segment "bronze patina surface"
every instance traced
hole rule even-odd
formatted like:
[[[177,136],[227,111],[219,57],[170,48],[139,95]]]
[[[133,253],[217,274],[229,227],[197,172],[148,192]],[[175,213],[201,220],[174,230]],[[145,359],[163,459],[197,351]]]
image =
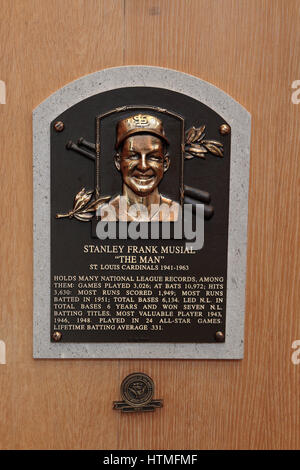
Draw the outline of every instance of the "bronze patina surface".
[[[113,409],[125,412],[133,412],[154,411],[155,409],[163,406],[163,401],[160,399],[153,399],[155,389],[153,379],[146,374],[138,372],[139,373],[133,373],[124,378],[121,385],[121,394],[123,401],[113,403]]]

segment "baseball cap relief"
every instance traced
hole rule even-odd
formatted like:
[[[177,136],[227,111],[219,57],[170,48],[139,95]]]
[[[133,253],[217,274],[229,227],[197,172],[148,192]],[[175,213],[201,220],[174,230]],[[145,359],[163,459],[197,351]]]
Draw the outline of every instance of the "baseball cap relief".
[[[124,119],[118,122],[117,126],[117,130],[116,149],[118,149],[122,142],[128,137],[132,135],[143,133],[144,134],[152,134],[161,138],[168,144],[169,144],[168,140],[165,135],[165,132],[163,128],[163,124],[161,120],[154,116],[145,114],[138,114]]]

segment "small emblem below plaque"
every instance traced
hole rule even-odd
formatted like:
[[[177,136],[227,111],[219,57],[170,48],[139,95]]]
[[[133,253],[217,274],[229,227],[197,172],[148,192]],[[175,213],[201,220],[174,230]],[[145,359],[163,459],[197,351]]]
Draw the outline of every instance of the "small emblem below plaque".
[[[121,386],[121,395],[124,401],[117,401],[113,402],[113,409],[125,412],[134,412],[155,411],[155,409],[163,406],[163,401],[160,399],[153,399],[154,393],[154,382],[149,376],[143,373],[132,373],[123,379]]]

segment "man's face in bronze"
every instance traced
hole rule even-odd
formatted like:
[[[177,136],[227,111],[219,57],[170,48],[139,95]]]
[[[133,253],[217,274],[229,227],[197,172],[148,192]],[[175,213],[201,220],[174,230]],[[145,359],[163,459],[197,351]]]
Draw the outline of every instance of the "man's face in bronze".
[[[116,158],[116,167],[122,174],[123,182],[135,193],[139,196],[144,197],[152,193],[158,186],[163,177],[164,173],[169,167],[169,159],[164,150],[164,145],[161,139],[150,134],[138,134],[127,138],[124,142],[120,153]]]

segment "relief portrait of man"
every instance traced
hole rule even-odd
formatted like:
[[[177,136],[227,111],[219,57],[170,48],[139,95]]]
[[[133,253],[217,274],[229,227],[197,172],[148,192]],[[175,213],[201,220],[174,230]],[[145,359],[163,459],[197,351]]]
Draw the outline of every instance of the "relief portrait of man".
[[[102,220],[139,221],[177,221],[180,207],[179,203],[168,198],[160,193],[159,185],[169,168],[171,161],[168,151],[169,142],[165,134],[162,121],[153,115],[143,114],[137,114],[118,121],[116,128],[116,141],[115,145],[116,153],[114,159],[116,169],[121,173],[122,181],[122,192],[109,201],[102,213]]]

